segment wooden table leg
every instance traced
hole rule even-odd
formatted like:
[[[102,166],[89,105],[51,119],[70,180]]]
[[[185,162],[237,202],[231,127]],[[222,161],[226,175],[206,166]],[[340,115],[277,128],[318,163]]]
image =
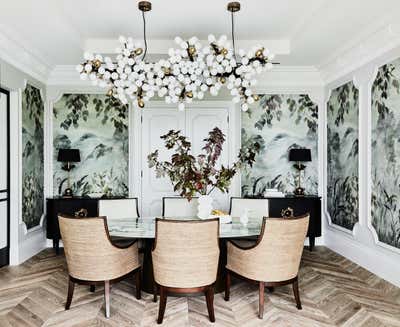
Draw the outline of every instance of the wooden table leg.
[[[225,285],[226,269],[225,269],[227,262],[227,244],[225,239],[221,238],[219,240],[219,245],[220,251],[218,267],[217,279],[215,283],[214,288],[215,293],[220,293],[224,291],[225,289]]]

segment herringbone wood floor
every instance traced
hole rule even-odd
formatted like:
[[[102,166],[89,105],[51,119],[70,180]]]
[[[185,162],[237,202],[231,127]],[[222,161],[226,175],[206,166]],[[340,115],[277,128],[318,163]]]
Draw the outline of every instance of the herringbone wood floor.
[[[299,279],[303,310],[298,311],[295,306],[291,286],[278,288],[272,293],[266,292],[264,320],[257,319],[258,299],[257,286],[243,282],[237,282],[232,286],[230,302],[225,302],[221,293],[215,295],[216,324],[208,323],[206,304],[204,297],[182,298],[168,298],[164,326],[330,326],[369,326],[400,326],[400,289],[388,283],[350,261],[323,247],[317,247],[315,252],[304,251]],[[114,285],[111,294],[111,319],[104,318],[102,288],[98,287],[95,293],[90,293],[87,286],[76,287],[71,309],[64,312],[67,287],[67,274],[64,256],[55,256],[52,250],[45,250],[20,266],[0,268],[0,326],[155,326],[159,303],[153,303],[150,294],[142,293],[143,300],[137,300],[134,296],[134,282],[128,280]]]

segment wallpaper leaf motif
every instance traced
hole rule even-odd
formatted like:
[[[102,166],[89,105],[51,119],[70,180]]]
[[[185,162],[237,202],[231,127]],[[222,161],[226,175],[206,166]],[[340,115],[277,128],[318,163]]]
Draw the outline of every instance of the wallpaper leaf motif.
[[[122,105],[119,100],[102,95],[86,94],[65,94],[55,105],[53,110],[54,150],[53,162],[54,166],[54,195],[61,195],[66,186],[67,180],[67,173],[61,169],[61,163],[56,161],[59,148],[76,148],[80,150],[81,156],[81,162],[76,164],[76,168],[71,171],[71,185],[75,195],[110,196],[128,196],[128,106]]]
[[[380,241],[389,245],[400,248],[400,179],[399,175],[400,167],[400,139],[399,135],[400,125],[400,59],[398,59],[379,68],[376,78],[372,87],[372,191],[371,208],[372,224],[376,231]]]
[[[358,193],[358,131],[359,93],[353,82],[349,82],[331,91],[331,96],[328,102],[327,124],[327,207],[332,223],[347,229],[352,230],[358,219],[359,194]]]
[[[292,163],[288,161],[288,151],[292,148],[310,148],[312,153],[312,162],[308,163],[306,171],[302,179],[307,194],[318,194],[318,155],[317,151],[318,139],[318,106],[311,101],[308,95],[275,95],[260,95],[260,100],[257,107],[242,114],[242,147],[248,147],[255,139],[261,146],[261,150],[252,169],[242,170],[242,196],[262,196],[267,188],[276,188],[285,193],[292,193],[295,187],[297,172],[293,167]]]
[[[22,186],[22,220],[26,225],[28,229],[39,225],[43,213],[44,195],[44,138],[43,130],[44,118],[44,102],[38,89],[28,84],[22,94]]]

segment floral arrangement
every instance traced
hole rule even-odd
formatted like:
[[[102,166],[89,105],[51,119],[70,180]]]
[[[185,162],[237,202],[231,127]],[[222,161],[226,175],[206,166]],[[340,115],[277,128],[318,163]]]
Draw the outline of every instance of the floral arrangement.
[[[191,154],[191,144],[183,134],[179,131],[171,130],[166,134],[159,137],[164,140],[166,149],[174,149],[175,153],[171,157],[171,161],[166,161],[160,162],[158,157],[159,155],[158,149],[148,155],[148,163],[150,168],[155,168],[157,178],[168,176],[172,183],[174,191],[179,193],[181,196],[191,200],[197,193],[201,195],[209,195],[216,188],[223,192],[228,192],[230,185],[232,179],[238,170],[247,166],[251,167],[255,161],[255,156],[260,150],[261,145],[256,142],[252,147],[240,150],[237,161],[230,167],[226,167],[222,165],[219,169],[217,163],[222,151],[223,145],[225,141],[225,136],[219,128],[216,127],[208,133],[208,137],[203,140],[206,143],[202,149],[204,153],[197,155],[196,157]]]

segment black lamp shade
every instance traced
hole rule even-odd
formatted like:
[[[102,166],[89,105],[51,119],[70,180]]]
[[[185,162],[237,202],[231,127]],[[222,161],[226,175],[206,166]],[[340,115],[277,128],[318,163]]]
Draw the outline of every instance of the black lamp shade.
[[[59,149],[57,160],[57,161],[62,162],[80,162],[80,153],[78,149]]]
[[[311,150],[309,149],[291,149],[289,152],[289,161],[302,162],[307,162],[311,161]]]

